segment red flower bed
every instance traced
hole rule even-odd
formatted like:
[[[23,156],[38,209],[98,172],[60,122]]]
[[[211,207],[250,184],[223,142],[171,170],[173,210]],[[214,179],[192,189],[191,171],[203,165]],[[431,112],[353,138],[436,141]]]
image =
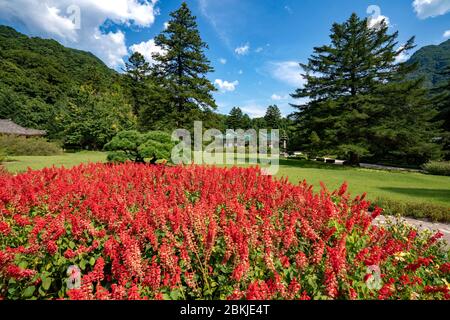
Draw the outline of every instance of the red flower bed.
[[[96,164],[66,169],[47,169],[16,175],[0,175],[0,297],[7,299],[41,298],[104,299],[335,299],[448,299],[449,266],[448,257],[437,234],[433,236],[418,234],[409,227],[398,225],[381,228],[372,225],[372,220],[381,210],[368,214],[369,203],[361,197],[350,199],[344,186],[338,191],[331,193],[324,188],[316,195],[306,182],[299,185],[261,175],[259,169],[149,166],[135,164],[113,165]]]

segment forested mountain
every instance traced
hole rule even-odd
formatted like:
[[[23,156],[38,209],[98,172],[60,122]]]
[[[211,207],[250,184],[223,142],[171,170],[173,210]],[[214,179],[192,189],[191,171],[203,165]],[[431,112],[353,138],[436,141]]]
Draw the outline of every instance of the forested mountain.
[[[123,127],[129,127],[133,121],[128,100],[120,83],[120,75],[115,71],[109,68],[99,59],[91,53],[64,47],[56,41],[26,36],[7,26],[0,26],[0,118],[9,118],[21,125],[34,128],[47,130],[49,137],[63,140],[64,144],[78,146],[97,147],[104,142],[91,140],[102,140],[106,143],[115,132]],[[92,126],[97,128],[97,137],[92,137],[88,130],[92,132]],[[102,124],[92,122],[101,120]]]
[[[442,85],[449,80],[447,75],[443,74],[443,71],[450,66],[450,39],[438,45],[431,45],[423,47],[414,53],[409,60],[408,63],[418,63],[418,69],[409,76],[416,77],[425,76],[425,84],[429,87],[433,87]]]
[[[110,69],[99,59],[91,53],[64,47],[55,40],[42,39],[35,37],[31,38],[16,31],[12,27],[0,26],[0,73],[1,89],[8,88],[19,94],[24,94],[32,98],[39,98],[45,103],[55,104],[73,85],[79,85],[91,81],[97,81],[110,82],[112,77],[116,75],[115,71]]]

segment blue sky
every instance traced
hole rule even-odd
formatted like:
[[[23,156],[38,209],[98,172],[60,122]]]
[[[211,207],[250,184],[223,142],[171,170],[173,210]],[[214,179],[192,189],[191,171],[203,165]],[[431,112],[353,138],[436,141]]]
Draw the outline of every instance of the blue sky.
[[[228,113],[233,106],[238,106],[254,117],[263,115],[268,104],[277,104],[285,115],[291,112],[289,94],[302,84],[298,62],[305,62],[312,52],[313,47],[329,43],[329,31],[333,22],[342,22],[354,12],[361,16],[370,16],[374,13],[388,19],[391,31],[398,30],[400,44],[415,34],[418,47],[440,43],[450,37],[450,0],[397,0],[393,1],[337,0],[187,0],[188,5],[196,16],[202,37],[210,46],[206,53],[215,69],[214,73],[207,75],[220,89],[215,95],[221,113]],[[148,56],[157,49],[152,42],[153,37],[161,31],[169,18],[169,13],[180,6],[182,0],[58,0],[0,0],[0,23],[10,25],[29,35],[53,38],[68,46],[91,51],[112,67],[119,70],[130,52],[137,50]],[[80,15],[70,8],[74,3],[79,9]],[[80,24],[79,29],[72,26],[78,17]],[[369,6],[378,6],[379,11],[368,10]]]

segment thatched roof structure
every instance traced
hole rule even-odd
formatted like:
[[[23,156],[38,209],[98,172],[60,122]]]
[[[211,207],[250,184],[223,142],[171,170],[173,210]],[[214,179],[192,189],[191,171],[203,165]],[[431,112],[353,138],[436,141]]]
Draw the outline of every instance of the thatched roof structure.
[[[27,128],[25,128],[15,123],[8,119],[0,119],[0,134],[18,135],[21,136],[42,136],[46,135],[46,131]]]

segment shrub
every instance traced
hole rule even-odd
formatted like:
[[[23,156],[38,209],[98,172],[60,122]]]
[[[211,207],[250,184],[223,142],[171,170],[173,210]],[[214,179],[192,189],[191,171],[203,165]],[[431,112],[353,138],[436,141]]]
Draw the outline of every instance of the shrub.
[[[450,176],[450,161],[439,162],[437,161],[431,161],[424,165],[423,164],[423,169],[427,171],[429,173],[435,175]]]
[[[61,154],[62,152],[61,148],[56,145],[55,143],[49,142],[44,138],[38,137],[32,137],[28,138],[20,136],[8,135],[0,135],[0,149],[3,149],[6,155],[21,156],[45,156]]]
[[[422,219],[429,219],[433,221],[446,222],[450,222],[450,208],[445,206],[429,203],[421,203],[400,201],[389,199],[377,199],[374,203],[378,206],[382,208],[385,214],[395,216],[401,216],[417,218]]]
[[[286,179],[278,180],[262,175],[258,168],[220,168],[196,166],[150,166],[129,163],[118,165],[90,164],[67,169],[53,168],[0,177],[0,251],[0,299],[45,299],[60,298],[83,299],[410,299],[448,299],[449,264],[444,242],[438,240],[443,234],[418,233],[410,226],[374,226],[371,221],[382,211],[367,212],[370,204],[361,197],[350,199],[344,186],[333,194],[324,189],[316,195],[308,184],[292,185]],[[373,268],[381,272],[372,276]]]
[[[109,162],[122,163],[128,160],[136,162],[144,163],[146,159],[150,158],[150,163],[154,164],[159,159],[170,160],[172,148],[176,145],[172,142],[171,135],[160,131],[153,131],[146,133],[142,133],[132,130],[130,131],[123,131],[117,134],[110,142],[105,145],[105,150],[111,151],[107,158]]]

